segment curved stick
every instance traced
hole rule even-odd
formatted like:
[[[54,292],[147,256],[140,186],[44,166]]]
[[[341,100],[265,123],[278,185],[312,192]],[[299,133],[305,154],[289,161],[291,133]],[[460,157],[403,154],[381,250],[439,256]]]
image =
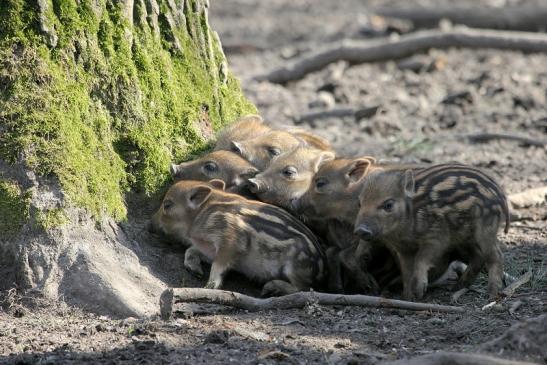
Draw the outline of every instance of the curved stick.
[[[460,28],[455,28],[447,31],[437,30],[425,30],[401,36],[398,40],[383,39],[368,41],[351,41],[347,40],[334,43],[327,47],[315,52],[301,57],[292,63],[263,75],[255,76],[256,80],[277,83],[285,83],[303,78],[307,74],[321,69],[331,63],[343,60],[353,63],[375,62],[390,59],[396,59],[404,57],[433,48],[463,47],[468,48],[492,48],[506,50],[519,50],[525,52],[547,52],[547,34],[510,31],[503,31]]]
[[[300,292],[279,297],[257,298],[234,292],[212,289],[190,288],[169,288],[164,291],[160,298],[160,310],[162,318],[167,319],[172,316],[173,308],[176,304],[192,302],[224,305],[253,312],[277,309],[303,308],[310,303],[316,303],[320,305],[334,305],[357,306],[413,310],[418,311],[430,311],[460,313],[466,311],[460,307],[396,300],[378,297],[362,295],[347,295],[313,292]]]

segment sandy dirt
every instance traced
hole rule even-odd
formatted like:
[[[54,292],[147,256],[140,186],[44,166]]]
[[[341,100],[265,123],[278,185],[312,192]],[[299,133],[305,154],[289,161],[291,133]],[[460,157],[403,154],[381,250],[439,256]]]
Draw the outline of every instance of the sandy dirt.
[[[493,141],[481,144],[471,143],[464,136],[481,132],[503,132],[545,140],[547,136],[547,55],[489,50],[435,50],[403,60],[357,65],[338,63],[286,85],[254,82],[253,77],[331,41],[346,38],[363,39],[370,31],[370,8],[374,6],[431,5],[436,1],[358,1],[222,0],[211,3],[212,27],[220,32],[232,70],[241,78],[246,95],[255,103],[266,120],[275,125],[300,125],[328,138],[341,155],[373,155],[387,160],[437,163],[457,160],[486,169],[497,178],[509,195],[547,184],[547,157],[545,148],[524,146],[508,141]],[[490,347],[481,345],[500,336],[515,323],[547,313],[547,208],[543,206],[513,210],[514,221],[508,234],[500,234],[508,274],[518,277],[532,270],[532,280],[520,288],[514,296],[487,310],[480,310],[487,302],[485,275],[459,301],[468,311],[462,315],[344,307],[323,307],[312,304],[301,310],[274,311],[256,314],[229,309],[209,308],[172,321],[162,321],[157,318],[137,319],[114,319],[93,315],[63,304],[55,305],[38,296],[21,297],[11,292],[2,293],[0,316],[0,364],[73,364],[262,363],[290,363],[371,364],[444,350],[461,352],[481,351],[509,358],[547,364],[547,352],[532,345],[520,347],[502,343]],[[307,113],[328,108],[347,106],[359,109],[374,108],[368,117],[327,118],[301,123],[300,118]],[[449,305],[451,291],[445,287],[428,292],[424,301]],[[468,6],[498,6],[506,1],[461,1]]]

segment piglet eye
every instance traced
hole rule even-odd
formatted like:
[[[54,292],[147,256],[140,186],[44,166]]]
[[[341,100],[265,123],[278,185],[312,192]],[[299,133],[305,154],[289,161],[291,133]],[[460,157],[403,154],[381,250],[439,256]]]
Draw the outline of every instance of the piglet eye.
[[[175,203],[171,200],[168,199],[163,202],[163,209],[165,210],[169,210],[174,204]]]
[[[297,171],[295,167],[289,166],[282,170],[283,175],[288,178],[293,178],[297,173]]]
[[[267,149],[268,153],[272,156],[277,156],[281,154],[281,150],[280,149],[276,147],[270,146],[271,147],[267,147]]]
[[[387,199],[382,205],[382,209],[387,212],[391,212],[393,209],[395,203],[393,199]]]
[[[217,165],[215,163],[211,162],[207,162],[203,167],[206,172],[213,172],[217,170]]]
[[[328,181],[324,179],[317,179],[315,182],[315,187],[318,189],[325,187],[328,183]]]

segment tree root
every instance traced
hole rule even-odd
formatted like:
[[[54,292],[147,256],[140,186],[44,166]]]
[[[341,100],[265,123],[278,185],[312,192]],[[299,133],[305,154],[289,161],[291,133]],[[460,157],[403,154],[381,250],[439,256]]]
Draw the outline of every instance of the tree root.
[[[196,288],[169,288],[164,291],[160,298],[160,310],[162,318],[167,319],[172,316],[176,304],[189,302],[215,304],[224,305],[253,312],[277,309],[303,308],[310,303],[316,303],[320,305],[337,305],[400,309],[419,311],[431,311],[440,312],[461,313],[466,311],[460,307],[403,301],[363,295],[347,295],[313,292],[300,292],[279,297],[257,298],[234,292],[220,290]]]
[[[317,71],[332,63],[344,60],[354,64],[368,62],[374,62],[405,57],[418,52],[422,52],[432,48],[464,47],[469,48],[492,48],[506,50],[518,50],[524,52],[547,52],[547,34],[520,32],[472,29],[464,28],[455,28],[447,31],[442,31],[437,29],[421,31],[401,36],[398,40],[393,41],[388,39],[365,41],[354,41],[346,40],[334,43],[327,47],[297,59],[292,63],[263,75],[254,76],[256,80],[281,84],[300,79],[312,72]]]

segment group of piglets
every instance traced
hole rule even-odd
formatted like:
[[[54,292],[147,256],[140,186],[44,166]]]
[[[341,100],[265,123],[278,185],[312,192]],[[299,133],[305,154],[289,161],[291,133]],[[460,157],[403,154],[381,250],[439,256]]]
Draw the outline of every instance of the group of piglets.
[[[490,297],[496,297],[503,286],[503,257],[497,241],[497,231],[503,220],[507,233],[509,218],[507,203],[503,191],[491,177],[476,168],[456,163],[432,165],[383,163],[370,156],[354,158],[338,158],[327,140],[300,129],[272,129],[259,116],[250,115],[241,118],[220,133],[213,151],[197,159],[171,166],[171,174],[176,182],[168,191],[151,221],[153,229],[190,245],[185,254],[185,267],[197,275],[203,275],[201,264],[205,260],[212,264],[206,288],[221,289],[226,272],[234,270],[263,285],[263,296],[282,295],[311,289],[339,293],[377,293],[387,288],[401,288],[404,299],[421,300],[430,282],[442,276],[453,261],[466,263],[456,284],[457,289],[468,287],[484,267],[488,272]]]

